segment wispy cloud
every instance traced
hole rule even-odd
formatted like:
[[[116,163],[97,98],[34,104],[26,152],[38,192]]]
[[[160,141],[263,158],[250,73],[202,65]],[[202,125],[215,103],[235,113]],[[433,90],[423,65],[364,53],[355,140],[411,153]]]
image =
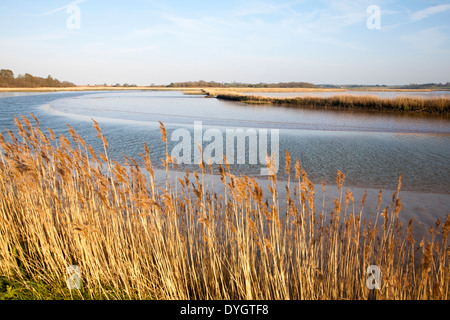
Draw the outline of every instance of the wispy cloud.
[[[437,14],[446,12],[446,11],[450,10],[450,4],[446,4],[444,5],[438,5],[429,7],[412,13],[408,10],[402,11],[388,11],[382,10],[382,16],[389,14],[407,14],[406,18],[401,19],[396,23],[389,25],[384,25],[382,30],[387,31],[392,30],[397,28],[403,26],[418,22]]]
[[[124,48],[112,47],[104,42],[95,42],[84,45],[81,49],[81,51],[92,56],[96,56],[111,57],[118,55],[129,54],[136,54],[151,51],[156,49],[159,47],[156,45],[150,45],[131,47],[122,47]]]
[[[13,10],[15,11],[9,10],[10,11],[11,11],[18,15],[20,15],[30,17],[37,17],[48,16],[53,14],[59,11],[65,10],[71,6],[75,6],[84,2],[89,1],[87,0],[75,0],[77,1],[70,2],[63,6],[43,13],[39,13],[33,12],[33,13],[21,11]]]
[[[293,1],[285,3],[280,3],[274,4],[263,1],[257,1],[244,3],[244,5],[233,12],[233,15],[239,17],[253,16],[256,15],[269,14],[273,15],[275,13],[279,14],[286,17],[297,14],[297,13],[293,8],[294,5],[305,2],[304,0],[300,0],[298,1]]]
[[[88,1],[86,0],[78,0],[71,2],[61,7],[54,9],[43,14],[44,15],[49,15],[62,10],[66,9],[71,6],[75,6],[83,2]]]
[[[409,44],[412,49],[424,52],[441,53],[450,53],[450,49],[448,47],[450,40],[447,32],[443,32],[444,27],[435,27],[431,28],[423,29],[415,33],[409,34],[402,37],[402,40]]]
[[[153,26],[152,26],[148,28],[136,30],[132,32],[132,34],[144,36],[149,36],[170,35],[179,35],[180,31],[178,30],[173,26],[169,24],[161,24]]]
[[[446,4],[444,5],[438,5],[426,8],[427,9],[421,10],[416,12],[411,15],[411,19],[414,23],[415,22],[425,19],[433,15],[445,12],[446,11],[450,10],[450,4]]]
[[[179,13],[171,12],[159,16],[167,21],[147,28],[133,31],[133,35],[153,37],[164,35],[174,36],[185,42],[193,43],[197,40],[202,44],[206,38],[211,48],[214,43],[233,43],[241,48],[248,48],[251,41],[251,48],[262,46],[266,48],[272,44],[292,46],[292,42],[307,41],[361,51],[367,50],[357,41],[343,37],[345,28],[359,24],[364,27],[363,23],[367,17],[366,8],[360,5],[355,5],[350,1],[344,6],[339,2],[335,2],[337,7],[329,8],[325,7],[320,10],[316,8],[309,8],[309,10],[299,11],[295,5],[306,1],[294,1],[281,4],[274,4],[270,2],[258,0],[244,3],[244,4],[225,13],[205,17],[185,16]],[[264,14],[271,14],[270,19],[258,16]]]

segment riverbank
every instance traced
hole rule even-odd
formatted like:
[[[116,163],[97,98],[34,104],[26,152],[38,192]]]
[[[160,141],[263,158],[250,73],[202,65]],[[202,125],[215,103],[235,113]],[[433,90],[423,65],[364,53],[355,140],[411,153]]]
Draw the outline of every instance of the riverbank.
[[[212,181],[208,181],[210,166],[199,164],[198,173],[185,172],[183,176],[169,177],[170,167],[175,166],[169,154],[163,159],[166,170],[155,172],[146,145],[138,162],[127,157],[124,166],[108,158],[109,145],[96,121],[93,125],[103,145],[103,152],[96,152],[70,127],[70,138],[42,133],[37,117],[33,123],[26,118],[15,119],[21,138],[8,142],[0,136],[1,157],[0,168],[0,272],[4,277],[27,283],[31,281],[51,285],[56,292],[66,292],[67,266],[77,265],[81,271],[82,294],[93,298],[105,295],[113,299],[167,299],[264,300],[305,299],[309,300],[368,299],[370,291],[366,285],[367,267],[375,263],[383,272],[383,286],[377,293],[378,299],[448,299],[449,278],[445,276],[448,263],[447,238],[450,228],[450,216],[434,223],[428,236],[418,244],[414,239],[415,230],[413,220],[404,225],[399,217],[404,202],[400,196],[401,182],[393,194],[378,196],[375,221],[368,221],[356,204],[369,205],[364,196],[361,200],[344,187],[345,174],[337,171],[335,198],[327,209],[316,206],[320,193],[297,162],[288,157],[283,167],[288,172],[296,172],[288,176],[289,186],[280,185],[275,176],[268,177],[265,188],[253,177],[234,175],[225,163]],[[167,132],[162,123],[160,128],[163,141],[167,142]],[[157,175],[167,174],[166,178],[157,183]],[[284,196],[277,192],[278,187],[285,188]]]
[[[353,91],[358,92],[362,91],[385,92],[427,92],[438,91],[433,89],[410,89],[388,88],[365,87],[359,88],[272,88],[242,87],[219,88],[187,87],[145,86],[130,86],[126,87],[120,86],[77,86],[73,87],[33,87],[29,88],[23,87],[0,87],[0,92],[44,92],[67,91],[121,91],[125,90],[138,91],[142,90],[157,91],[173,91],[194,92],[198,94],[207,94],[207,92],[232,92],[236,93],[247,92],[318,92],[338,92]]]
[[[267,104],[298,108],[302,107],[340,109],[349,109],[370,111],[406,112],[435,114],[446,115],[450,114],[450,98],[441,97],[435,98],[406,97],[402,96],[394,98],[381,98],[374,96],[366,95],[362,96],[344,95],[339,95],[328,97],[316,97],[312,96],[300,97],[271,97],[251,95],[247,95],[240,93],[209,90],[205,90],[206,95],[219,99],[246,103],[249,104]]]

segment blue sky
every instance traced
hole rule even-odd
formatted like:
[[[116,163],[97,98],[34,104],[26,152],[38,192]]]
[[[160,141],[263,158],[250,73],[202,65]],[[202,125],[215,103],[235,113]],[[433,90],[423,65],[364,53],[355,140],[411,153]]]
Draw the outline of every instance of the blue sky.
[[[181,1],[146,0],[112,1],[90,0],[65,1],[59,0],[40,1],[0,0],[0,68],[11,69],[16,75],[26,73],[45,77],[50,74],[56,78],[82,84],[124,83],[144,85],[196,80],[252,83],[265,82],[305,81],[319,84],[400,84],[450,81],[450,1],[419,0],[397,1],[382,0],[340,1],[301,0],[283,1],[260,0],[230,1]],[[380,7],[380,28],[369,29],[366,23],[372,13],[366,10],[371,4]],[[74,11],[67,13],[69,3],[79,8],[79,25],[68,25],[68,20],[74,17]]]

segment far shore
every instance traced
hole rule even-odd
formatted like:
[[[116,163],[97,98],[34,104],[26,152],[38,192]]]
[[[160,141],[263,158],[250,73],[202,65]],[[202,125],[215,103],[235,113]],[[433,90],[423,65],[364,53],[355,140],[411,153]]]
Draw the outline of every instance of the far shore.
[[[46,92],[69,91],[103,91],[107,90],[112,91],[120,91],[129,90],[140,91],[144,90],[157,91],[170,91],[191,90],[191,92],[193,88],[183,88],[161,87],[150,87],[146,86],[128,87],[122,87],[100,86],[77,86],[75,87],[45,87],[25,88],[13,87],[9,88],[3,87],[0,88],[0,92]]]
[[[75,87],[36,87],[32,88],[10,87],[0,87],[0,92],[46,92],[69,91],[122,91],[126,90],[141,91],[145,90],[152,91],[182,91],[193,94],[204,94],[204,90],[212,91],[214,90],[221,91],[244,92],[334,92],[357,91],[390,92],[420,92],[443,91],[443,89],[408,89],[368,87],[352,88],[266,88],[244,87],[180,87],[166,87],[148,86],[124,87],[102,86],[77,86]]]

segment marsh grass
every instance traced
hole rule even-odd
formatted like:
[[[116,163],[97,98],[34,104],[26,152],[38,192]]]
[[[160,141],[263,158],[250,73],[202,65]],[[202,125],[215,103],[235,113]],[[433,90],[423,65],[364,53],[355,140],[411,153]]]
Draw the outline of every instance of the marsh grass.
[[[93,125],[104,149],[96,152],[69,126],[70,137],[58,136],[50,129],[44,134],[35,116],[34,123],[24,116],[15,119],[19,136],[8,130],[8,138],[0,137],[1,157],[0,172],[0,271],[3,277],[22,283],[36,282],[50,286],[65,298],[152,299],[368,299],[371,292],[366,286],[368,265],[378,265],[382,272],[382,288],[376,292],[377,299],[449,299],[449,246],[450,216],[431,227],[429,236],[418,243],[414,240],[413,221],[405,228],[399,219],[402,204],[399,195],[401,180],[389,206],[382,208],[380,192],[377,218],[373,221],[366,221],[363,214],[365,199],[355,200],[350,190],[344,188],[345,174],[338,172],[336,181],[339,192],[331,211],[315,207],[315,187],[296,159],[291,171],[291,160],[287,152],[285,167],[288,177],[285,200],[277,196],[277,175],[269,175],[269,194],[265,195],[260,185],[252,177],[232,175],[227,164],[218,167],[223,192],[216,194],[211,176],[212,168],[210,164],[201,163],[197,172],[187,172],[179,178],[170,174],[177,164],[167,153],[163,163],[167,177],[164,188],[157,188],[149,149],[146,144],[139,160],[125,157],[123,166],[108,156],[109,145],[96,121]],[[77,295],[66,289],[66,267],[77,264],[81,270],[83,288]],[[354,209],[354,201],[362,201],[362,210],[356,213]],[[166,130],[161,122],[162,139],[167,143]],[[274,169],[273,159],[268,158],[268,169]],[[280,202],[286,204],[286,210],[280,211]]]
[[[450,99],[444,97],[428,98],[399,96],[395,98],[381,98],[376,96],[366,95],[362,96],[348,95],[340,95],[328,97],[316,97],[312,96],[288,98],[280,98],[242,94],[234,92],[206,91],[204,92],[210,96],[214,96],[219,99],[237,101],[252,104],[269,104],[280,105],[290,107],[318,107],[322,108],[347,109],[373,110],[386,111],[446,114],[450,114]]]

